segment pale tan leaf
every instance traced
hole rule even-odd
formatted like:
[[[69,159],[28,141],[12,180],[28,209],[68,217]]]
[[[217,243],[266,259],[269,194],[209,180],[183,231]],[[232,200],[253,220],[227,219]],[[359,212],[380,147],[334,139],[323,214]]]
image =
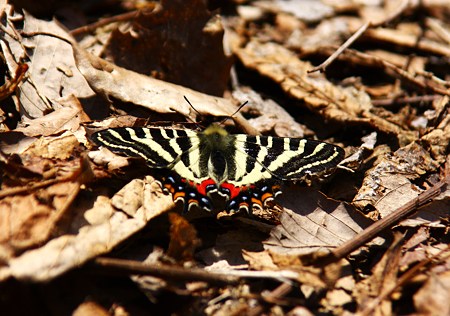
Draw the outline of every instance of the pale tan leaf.
[[[450,271],[446,271],[440,274],[432,273],[425,284],[413,297],[415,307],[417,308],[418,313],[425,315],[450,315]]]
[[[123,68],[106,61],[85,51],[73,41],[73,48],[78,68],[95,91],[100,94],[113,97],[124,102],[129,102],[149,109],[161,113],[179,113],[191,118],[193,110],[183,97],[185,97],[192,103],[198,112],[205,115],[226,116],[233,114],[236,109],[229,100],[204,94],[181,86],[152,78]],[[132,86],[127,83],[133,82]]]
[[[143,206],[131,217],[124,213],[113,209],[110,199],[99,195],[93,207],[84,212],[88,214],[87,218],[92,222],[77,222],[84,224],[77,228],[73,227],[77,234],[66,234],[51,240],[41,247],[24,253],[20,256],[9,260],[7,266],[0,267],[0,280],[12,277],[20,280],[37,281],[48,281],[69,270],[74,268],[99,255],[110,251],[121,242],[140,230],[153,218],[166,211],[174,205],[169,196],[163,194],[158,184],[149,178],[147,182],[137,195]]]
[[[58,103],[61,107],[50,113],[35,119],[24,119],[20,126],[13,131],[23,132],[22,133],[27,136],[46,136],[56,134],[67,130],[74,132],[78,130],[80,126],[80,123],[88,121],[89,119],[78,99],[73,95],[68,95],[67,97],[57,99]]]
[[[89,87],[86,81],[78,70],[75,64],[70,44],[59,39],[45,35],[36,35],[25,39],[20,43],[14,38],[5,37],[5,45],[15,48],[12,51],[17,61],[24,54],[25,48],[30,59],[29,68],[27,74],[29,79],[20,86],[19,101],[23,110],[27,113],[29,117],[37,118],[52,110],[63,107],[56,101],[62,97],[72,95],[82,98],[92,96],[93,92]],[[58,34],[63,37],[66,33],[60,29],[54,21],[48,21],[39,20],[30,15],[25,13],[23,30],[25,33],[40,32],[46,32]]]
[[[276,201],[285,209],[280,218],[280,225],[276,226],[271,232],[271,236],[264,244],[265,248],[277,253],[301,254],[305,254],[320,250],[333,248],[352,238],[370,224],[369,221],[359,214],[351,207],[342,203],[328,199],[323,195],[318,192],[308,188],[292,188],[283,190],[283,194]]]
[[[41,138],[36,141],[29,147],[24,151],[24,155],[36,156],[40,157],[49,158],[64,159],[68,159],[79,145],[77,138],[71,133],[67,133],[60,136],[54,137],[49,136]]]
[[[263,76],[268,77],[280,86],[286,94],[299,100],[303,100],[309,109],[321,115],[326,119],[335,120],[345,123],[357,123],[367,125],[389,134],[396,135],[402,144],[407,144],[417,138],[417,133],[406,130],[395,124],[373,113],[373,106],[369,97],[365,92],[352,87],[342,87],[335,85],[329,81],[321,74],[310,74],[306,72],[314,67],[308,62],[302,61],[292,52],[280,45],[273,43],[262,43],[252,40],[245,47],[235,52],[241,61],[247,68],[256,70]]]
[[[424,148],[416,143],[411,144],[399,149],[393,154],[389,153],[384,155],[383,159],[373,168],[367,172],[362,185],[354,199],[353,203],[362,209],[369,204],[374,205],[382,217],[384,217],[411,200],[416,197],[422,190],[412,184],[410,181],[416,179],[427,172],[431,172],[435,171],[438,165]]]

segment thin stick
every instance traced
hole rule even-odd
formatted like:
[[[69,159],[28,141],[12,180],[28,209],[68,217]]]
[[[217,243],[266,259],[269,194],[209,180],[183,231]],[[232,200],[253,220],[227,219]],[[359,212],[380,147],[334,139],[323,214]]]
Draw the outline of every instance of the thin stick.
[[[329,66],[339,55],[362,35],[369,27],[372,28],[378,27],[389,23],[393,20],[399,16],[408,8],[410,4],[410,0],[403,0],[402,2],[392,14],[382,21],[376,23],[368,21],[361,26],[354,34],[320,65],[312,69],[307,71],[308,73],[317,72],[315,71],[325,72],[327,66]]]
[[[163,278],[166,280],[190,282],[191,281],[203,281],[214,284],[230,284],[230,285],[239,283],[239,278],[235,276],[230,276],[226,274],[214,274],[201,269],[187,269],[176,266],[166,266],[158,264],[152,265],[143,263],[138,261],[112,258],[99,257],[94,260],[94,266],[100,267],[102,270],[106,268],[120,273],[131,274],[150,275],[156,277]]]
[[[103,269],[108,268],[119,273],[149,275],[169,280],[186,282],[197,281],[204,281],[212,284],[227,285],[232,285],[237,284],[243,279],[271,279],[288,283],[292,280],[296,280],[300,277],[297,272],[288,270],[274,271],[243,271],[237,270],[222,272],[217,272],[207,271],[203,269],[195,268],[188,269],[177,266],[167,266],[159,264],[148,264],[133,260],[99,257],[94,260],[93,265]]]
[[[307,73],[312,73],[317,71],[324,72],[325,72],[326,68],[327,67],[346,49],[367,30],[367,28],[371,25],[370,22],[366,22],[343,44],[330,56],[321,64],[307,71]]]
[[[70,31],[70,34],[75,37],[82,34],[89,33],[101,27],[112,23],[129,21],[130,20],[137,17],[140,14],[154,11],[155,7],[143,9],[144,10],[136,10],[122,14],[106,18],[101,19],[97,22],[74,29]]]
[[[341,245],[332,251],[332,256],[335,261],[342,259],[377,236],[382,231],[392,227],[403,220],[415,213],[417,209],[425,205],[433,198],[440,194],[443,188],[445,188],[449,183],[450,178],[448,174],[442,180],[427,190],[423,192],[418,196],[384,218],[376,222],[363,231],[356,237]]]

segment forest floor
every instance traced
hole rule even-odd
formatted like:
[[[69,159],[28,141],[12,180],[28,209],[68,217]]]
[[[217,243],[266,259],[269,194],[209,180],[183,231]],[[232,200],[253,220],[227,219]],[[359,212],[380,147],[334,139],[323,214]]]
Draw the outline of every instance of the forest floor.
[[[240,1],[164,0],[160,2],[119,0],[113,1],[22,1],[0,2],[1,25],[0,150],[0,315],[321,315],[450,315],[450,217],[450,155],[450,6],[444,1],[431,0],[361,1]],[[227,213],[223,197],[212,196],[216,207],[210,212],[194,206],[187,214],[160,185],[160,171],[150,168],[141,160],[118,155],[91,141],[94,132],[116,127],[132,127],[134,140],[143,125],[164,136],[148,148],[157,152],[155,165],[162,164],[165,150],[175,144],[169,136],[188,129],[191,143],[195,143],[213,121],[241,140],[244,147],[257,134],[270,137],[256,145],[257,158],[253,168],[239,150],[227,152],[227,161],[259,181],[236,183],[259,193],[261,175],[252,171],[269,156],[281,173],[288,169],[287,156],[292,155],[315,171],[303,178],[280,182],[282,193],[259,209]],[[345,160],[325,168],[324,158],[298,156],[285,137],[306,139],[319,148],[322,141],[345,150]],[[201,164],[191,159],[186,169],[195,169]],[[271,152],[277,142],[283,142],[283,151]],[[203,158],[201,147],[190,150]]]

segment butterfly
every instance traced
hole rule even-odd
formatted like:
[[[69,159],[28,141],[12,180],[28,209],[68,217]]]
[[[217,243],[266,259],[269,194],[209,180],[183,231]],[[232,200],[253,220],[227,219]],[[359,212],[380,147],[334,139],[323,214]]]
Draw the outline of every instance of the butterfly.
[[[163,190],[172,194],[174,202],[180,201],[184,202],[184,212],[188,211],[195,205],[209,211],[214,208],[210,195],[215,192],[226,198],[226,210],[233,212],[244,210],[248,212],[254,207],[261,208],[281,192],[279,182],[299,180],[309,175],[321,174],[335,168],[344,156],[344,150],[337,146],[323,142],[297,138],[262,136],[253,136],[242,134],[230,134],[219,125],[213,124],[200,133],[190,130],[138,127],[129,127],[105,129],[92,134],[91,138],[96,144],[104,146],[114,152],[133,157],[142,157],[150,168],[163,169],[168,171],[161,183]]]

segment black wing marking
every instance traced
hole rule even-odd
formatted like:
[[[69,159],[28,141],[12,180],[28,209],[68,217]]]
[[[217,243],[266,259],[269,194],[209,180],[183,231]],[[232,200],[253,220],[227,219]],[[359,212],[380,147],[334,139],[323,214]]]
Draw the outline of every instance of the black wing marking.
[[[319,173],[323,172],[336,166],[344,158],[344,150],[337,146],[323,142],[303,139],[262,136],[233,135],[235,139],[236,152],[235,156],[236,162],[236,172],[233,179],[228,180],[239,182],[243,184],[254,183],[267,179],[291,180],[302,179],[305,175]]]

